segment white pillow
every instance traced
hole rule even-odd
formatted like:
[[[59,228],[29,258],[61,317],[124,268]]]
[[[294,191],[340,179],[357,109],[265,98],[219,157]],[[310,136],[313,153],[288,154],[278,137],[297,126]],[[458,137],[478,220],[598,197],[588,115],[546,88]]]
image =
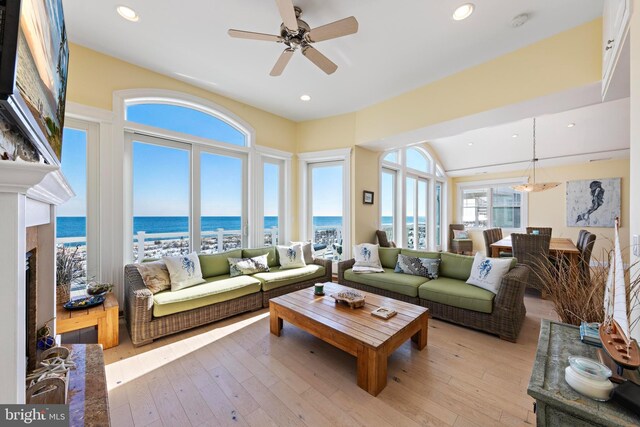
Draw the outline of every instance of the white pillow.
[[[162,257],[168,269],[171,281],[171,291],[175,291],[199,284],[206,282],[203,278],[199,259],[196,253],[192,252],[191,254],[187,255],[171,257]]]
[[[501,285],[503,276],[509,271],[512,260],[512,258],[487,258],[478,251],[475,256],[470,276],[466,283],[472,285],[485,289],[497,295]]]
[[[289,245],[301,245],[305,262],[307,264],[312,264],[313,262],[313,246],[312,242],[308,241],[309,242],[295,242],[291,241]]]
[[[355,245],[353,251],[355,262],[351,270],[355,273],[369,273],[384,272],[379,258],[378,245],[366,243],[363,244]]]
[[[306,266],[301,244],[296,244],[291,246],[277,246],[277,247],[281,269],[287,269],[298,268]]]

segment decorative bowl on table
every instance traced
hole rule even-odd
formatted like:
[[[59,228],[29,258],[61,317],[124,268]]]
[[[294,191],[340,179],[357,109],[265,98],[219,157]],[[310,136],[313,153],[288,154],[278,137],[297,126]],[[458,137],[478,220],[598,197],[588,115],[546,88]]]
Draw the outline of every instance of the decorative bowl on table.
[[[365,306],[365,296],[356,291],[350,290],[347,290],[339,292],[329,295],[335,299],[336,303],[340,303],[347,304],[351,308],[359,308]]]
[[[90,296],[73,299],[62,306],[68,310],[78,310],[85,309],[96,306],[102,304],[105,300],[105,295],[93,295],[95,296]]]
[[[88,295],[93,296],[102,296],[109,292],[114,288],[112,284],[92,282],[87,285],[86,291]]]

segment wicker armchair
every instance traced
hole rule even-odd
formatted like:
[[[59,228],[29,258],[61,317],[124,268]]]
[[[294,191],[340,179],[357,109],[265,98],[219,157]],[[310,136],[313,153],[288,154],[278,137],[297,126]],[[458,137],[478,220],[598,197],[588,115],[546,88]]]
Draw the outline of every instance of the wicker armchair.
[[[503,237],[502,228],[493,228],[491,229],[487,229],[483,231],[483,234],[485,246],[485,257],[492,257],[492,251],[491,244],[492,244],[502,239]]]
[[[550,227],[526,227],[526,233],[529,234],[533,234],[546,235],[551,236],[552,234],[552,228]]]
[[[465,228],[464,224],[449,224],[449,252],[460,254],[467,252],[471,254],[473,250],[473,241],[470,239],[455,239],[455,235],[454,231],[465,231]]]
[[[519,262],[528,266],[531,271],[529,278],[528,284],[532,287],[540,291],[544,294],[545,290],[544,284],[535,271],[540,266],[550,262],[549,257],[549,251],[551,236],[546,234],[521,234],[515,233],[511,235],[513,251],[513,255]]]

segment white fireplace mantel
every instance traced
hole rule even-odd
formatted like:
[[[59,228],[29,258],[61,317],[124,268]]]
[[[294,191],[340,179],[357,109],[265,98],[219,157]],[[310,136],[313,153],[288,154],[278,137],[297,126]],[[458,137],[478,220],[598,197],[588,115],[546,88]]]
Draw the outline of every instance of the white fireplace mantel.
[[[45,311],[55,313],[55,260],[55,206],[63,203],[75,195],[57,166],[19,161],[0,161],[0,242],[0,312],[0,325],[2,325],[3,350],[0,354],[0,404],[25,403],[26,350],[25,339],[25,315],[26,305],[25,276],[26,230],[27,226],[44,224],[38,231],[38,281],[42,280],[50,289],[38,296],[39,308],[41,303],[47,306]]]

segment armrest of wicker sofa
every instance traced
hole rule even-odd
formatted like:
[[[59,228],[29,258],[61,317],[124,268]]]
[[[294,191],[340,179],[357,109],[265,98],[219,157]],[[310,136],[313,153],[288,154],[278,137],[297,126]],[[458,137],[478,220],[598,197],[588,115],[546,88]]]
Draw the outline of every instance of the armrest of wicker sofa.
[[[348,260],[342,261],[338,263],[338,283],[342,283],[344,276],[345,271],[351,268],[352,268],[355,263],[355,259],[352,259]]]
[[[125,266],[124,282],[125,298],[125,317],[128,328],[134,342],[138,341],[132,335],[137,335],[145,325],[151,322],[152,318],[153,296],[150,290],[146,287],[140,274],[135,265],[130,264]]]
[[[495,298],[494,304],[494,309],[503,310],[512,310],[524,301],[524,293],[526,288],[529,275],[529,270],[525,264],[518,264],[503,277],[501,286]]]
[[[325,268],[326,275],[329,277],[333,276],[332,275],[332,264],[333,264],[331,260],[319,258],[314,258],[313,263],[317,265],[319,265]]]

